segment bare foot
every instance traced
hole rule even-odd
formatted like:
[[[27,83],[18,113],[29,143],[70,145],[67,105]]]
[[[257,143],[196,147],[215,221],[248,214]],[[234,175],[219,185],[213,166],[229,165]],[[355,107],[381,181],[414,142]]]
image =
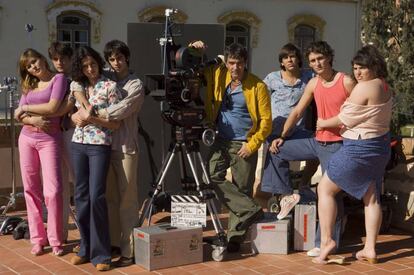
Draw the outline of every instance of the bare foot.
[[[367,261],[372,264],[378,263],[377,262],[377,258],[375,250],[371,251],[370,251],[363,249],[357,252],[353,255],[357,260],[362,261]]]
[[[312,261],[313,263],[318,264],[324,265],[328,263],[328,261],[320,258],[321,257],[316,257],[312,259]]]
[[[328,260],[327,257],[330,253],[330,252],[336,248],[336,244],[334,240],[330,239],[332,240],[327,240],[329,241],[325,243],[321,243],[321,248],[320,255],[312,260],[312,262],[319,264],[327,264]]]

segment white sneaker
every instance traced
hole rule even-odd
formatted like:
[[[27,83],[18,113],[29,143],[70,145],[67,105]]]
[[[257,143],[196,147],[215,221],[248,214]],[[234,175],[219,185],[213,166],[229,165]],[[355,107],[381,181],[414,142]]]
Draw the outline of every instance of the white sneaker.
[[[293,195],[288,195],[284,196],[280,202],[281,209],[278,215],[277,216],[278,220],[280,220],[286,217],[293,208],[300,200],[300,195],[298,194],[291,194]]]
[[[307,256],[312,257],[316,257],[320,256],[320,248],[318,247],[314,247],[314,248],[308,251],[307,250],[307,254],[306,252]]]

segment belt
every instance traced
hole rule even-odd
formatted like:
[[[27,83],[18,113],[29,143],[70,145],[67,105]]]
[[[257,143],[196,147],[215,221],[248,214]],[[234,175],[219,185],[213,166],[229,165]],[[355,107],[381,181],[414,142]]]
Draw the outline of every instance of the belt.
[[[317,141],[321,146],[325,146],[333,144],[337,144],[338,143],[342,144],[344,142],[341,140],[339,141]]]
[[[30,125],[24,125],[25,129],[31,132],[37,133],[54,134],[61,132],[60,128],[55,128],[57,127],[51,128],[46,132],[37,127]]]

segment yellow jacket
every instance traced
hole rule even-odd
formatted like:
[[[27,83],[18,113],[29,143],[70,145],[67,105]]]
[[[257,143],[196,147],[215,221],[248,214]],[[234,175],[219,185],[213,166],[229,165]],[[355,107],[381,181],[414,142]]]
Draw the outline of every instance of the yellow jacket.
[[[247,75],[242,82],[242,87],[247,107],[249,113],[253,124],[247,135],[248,146],[252,153],[257,151],[266,138],[271,133],[272,127],[272,123],[270,102],[269,93],[265,84],[257,77],[251,73],[245,72]],[[223,64],[219,66],[211,66],[205,69],[204,75],[207,82],[206,91],[206,97],[205,108],[208,122],[215,123],[222,103],[222,99],[227,87],[231,81],[231,74]]]

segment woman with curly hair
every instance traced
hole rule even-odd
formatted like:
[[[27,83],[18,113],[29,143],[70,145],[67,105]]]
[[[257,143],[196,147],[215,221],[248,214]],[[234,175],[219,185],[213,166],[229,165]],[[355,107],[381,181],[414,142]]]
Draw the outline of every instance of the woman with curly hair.
[[[72,158],[75,175],[75,202],[81,237],[80,251],[71,260],[72,264],[77,265],[90,261],[99,272],[109,270],[111,261],[111,252],[109,231],[107,206],[105,197],[107,172],[109,168],[112,138],[112,130],[119,126],[118,122],[100,118],[93,114],[118,102],[119,94],[116,83],[102,76],[104,61],[98,53],[88,46],[78,48],[74,58],[71,89],[77,99],[78,114],[85,122],[76,126],[72,140]]]

